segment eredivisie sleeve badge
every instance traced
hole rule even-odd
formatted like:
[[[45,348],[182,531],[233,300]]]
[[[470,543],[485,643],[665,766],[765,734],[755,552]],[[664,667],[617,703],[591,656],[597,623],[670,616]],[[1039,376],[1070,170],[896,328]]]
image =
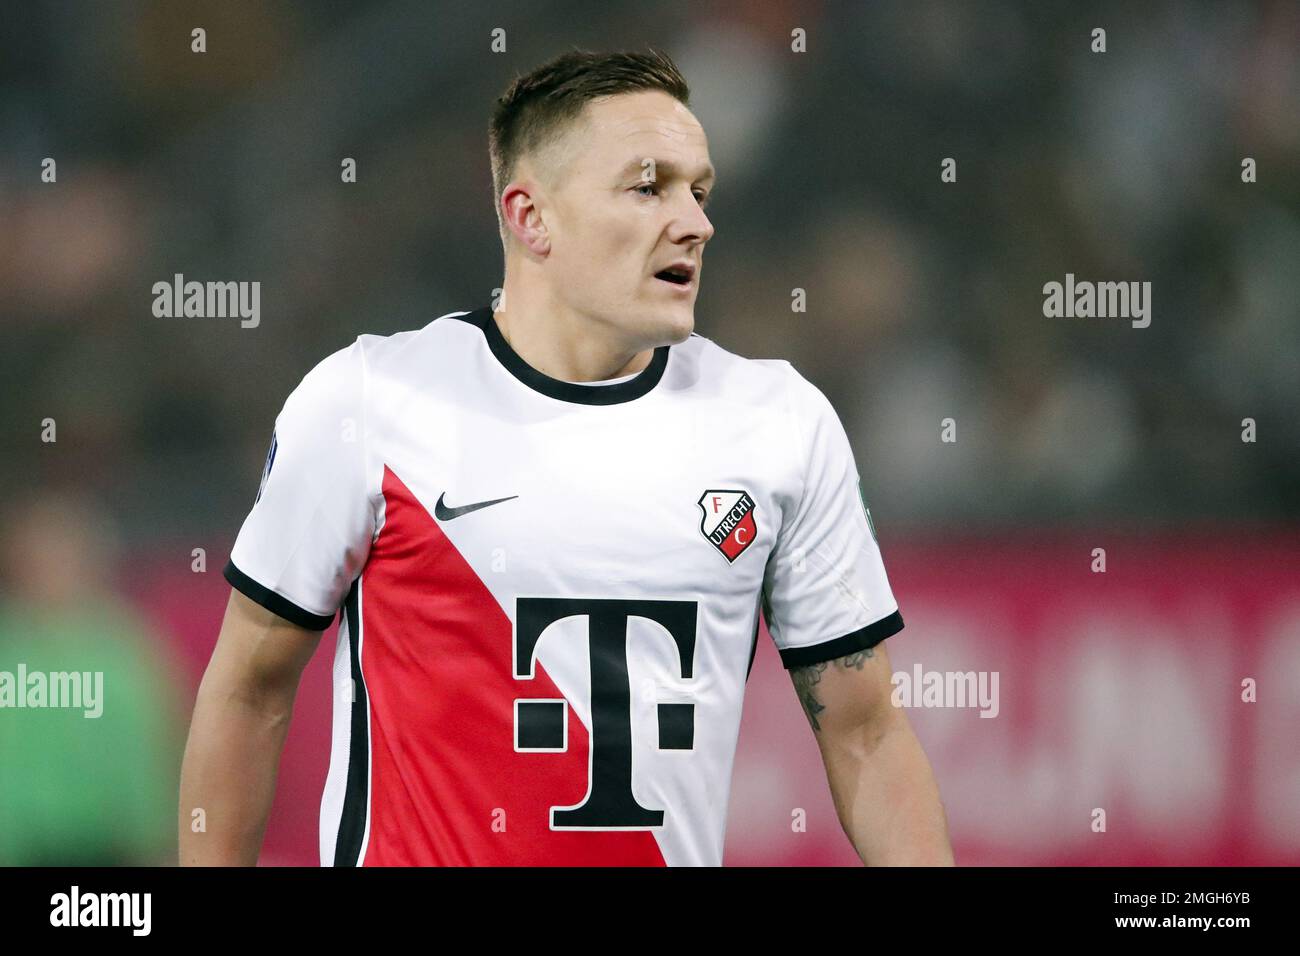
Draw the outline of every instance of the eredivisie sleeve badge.
[[[258,503],[264,491],[272,469],[274,462],[278,445],[275,432],[274,431],[268,451],[256,498],[254,504]]]
[[[859,496],[870,532],[874,541],[878,541],[876,530],[863,494],[859,478],[857,483]]]
[[[702,511],[701,532],[731,563],[753,543],[757,533],[755,519],[756,504],[746,491],[713,489],[704,492],[697,503]]]

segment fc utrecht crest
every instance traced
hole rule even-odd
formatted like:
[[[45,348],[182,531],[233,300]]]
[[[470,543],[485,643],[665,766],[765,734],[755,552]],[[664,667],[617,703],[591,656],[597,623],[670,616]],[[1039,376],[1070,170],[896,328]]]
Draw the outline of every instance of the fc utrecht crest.
[[[756,506],[750,495],[742,490],[724,490],[714,489],[705,491],[697,503],[702,510],[701,532],[731,563],[752,544],[757,535],[754,513]]]

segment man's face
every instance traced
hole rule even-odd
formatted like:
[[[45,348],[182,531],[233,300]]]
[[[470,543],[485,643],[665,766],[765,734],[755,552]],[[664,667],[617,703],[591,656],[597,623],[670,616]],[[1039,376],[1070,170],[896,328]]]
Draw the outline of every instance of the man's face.
[[[676,99],[658,90],[618,95],[590,102],[564,150],[567,156],[556,187],[547,194],[541,213],[551,239],[545,267],[554,294],[577,312],[621,328],[635,345],[641,348],[684,341],[694,328],[694,306],[701,278],[703,249],[714,230],[702,207],[714,185],[705,132],[691,112]],[[676,264],[694,268],[687,281],[679,284],[655,275]]]

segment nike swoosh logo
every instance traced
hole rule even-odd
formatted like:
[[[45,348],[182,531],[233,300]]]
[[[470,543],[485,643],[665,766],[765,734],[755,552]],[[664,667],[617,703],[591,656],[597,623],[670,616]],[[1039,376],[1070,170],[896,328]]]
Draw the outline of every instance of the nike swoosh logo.
[[[517,495],[508,497],[484,501],[458,507],[448,507],[444,505],[445,491],[439,498],[435,506],[435,517],[440,521],[447,521],[480,509],[518,497]]]

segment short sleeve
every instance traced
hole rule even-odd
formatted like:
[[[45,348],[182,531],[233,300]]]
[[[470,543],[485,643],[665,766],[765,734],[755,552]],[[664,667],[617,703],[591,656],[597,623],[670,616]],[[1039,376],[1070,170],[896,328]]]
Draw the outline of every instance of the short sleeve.
[[[364,357],[360,339],[316,365],[290,394],[277,417],[257,496],[239,531],[224,573],[228,582],[247,597],[298,626],[316,630],[326,629],[368,557],[376,521],[367,484],[364,396]]]
[[[868,648],[903,629],[902,618],[888,581],[851,448],[842,423],[824,394],[791,367],[790,408],[801,443],[803,483],[798,503],[783,521],[766,569],[762,602],[768,626],[786,669],[827,661]]]

